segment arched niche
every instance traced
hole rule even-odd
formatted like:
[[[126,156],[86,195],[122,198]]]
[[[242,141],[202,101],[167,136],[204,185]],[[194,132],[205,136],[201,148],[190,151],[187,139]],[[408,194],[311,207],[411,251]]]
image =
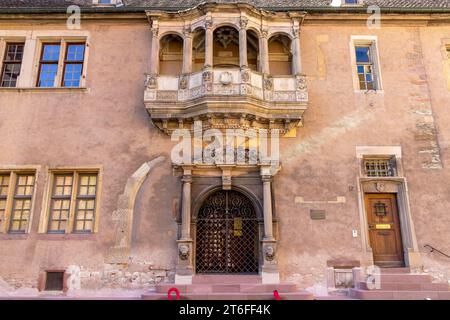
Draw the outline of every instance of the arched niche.
[[[239,33],[237,29],[231,26],[222,26],[215,29],[213,35],[214,42],[213,47],[213,67],[231,67],[229,66],[240,67],[239,54]]]
[[[159,65],[160,70],[158,71],[162,75],[178,75],[182,73],[183,59],[183,39],[179,35],[170,33],[163,36],[160,40]]]
[[[248,67],[252,70],[256,71],[260,71],[261,70],[259,57],[259,38],[256,32],[252,30],[247,30],[247,55]]]
[[[193,37],[193,42],[192,49],[193,47],[192,58],[193,58],[192,65],[192,71],[195,72],[200,71],[204,67],[205,61],[205,30],[201,28],[196,28],[198,29],[194,30]]]
[[[269,66],[270,74],[275,75],[293,75],[292,66],[292,48],[291,41],[290,37],[285,34],[274,34],[276,35],[271,36],[268,42],[269,62]]]

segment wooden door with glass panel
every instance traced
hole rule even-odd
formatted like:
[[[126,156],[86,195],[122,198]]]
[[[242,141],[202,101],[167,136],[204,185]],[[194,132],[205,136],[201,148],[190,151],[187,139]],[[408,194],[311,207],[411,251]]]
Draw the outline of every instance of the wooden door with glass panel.
[[[366,213],[367,211],[370,243],[373,252],[374,264],[381,267],[399,267],[404,266],[403,250],[399,218],[397,207],[397,200],[395,194],[366,194],[365,199]]]

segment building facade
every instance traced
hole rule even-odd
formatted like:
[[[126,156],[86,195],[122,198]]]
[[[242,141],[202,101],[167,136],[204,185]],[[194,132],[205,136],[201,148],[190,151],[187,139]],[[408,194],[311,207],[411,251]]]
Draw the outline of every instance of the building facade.
[[[336,6],[336,1],[166,1],[136,0],[124,1],[47,1],[3,1],[0,5],[0,137],[0,295],[5,296],[37,296],[58,290],[67,295],[138,295],[162,283],[188,285],[201,275],[257,275],[262,284],[292,283],[317,295],[326,295],[337,289],[350,287],[373,266],[389,269],[407,268],[410,273],[427,274],[434,282],[445,283],[450,280],[450,182],[450,113],[450,3],[446,1],[343,1]]]

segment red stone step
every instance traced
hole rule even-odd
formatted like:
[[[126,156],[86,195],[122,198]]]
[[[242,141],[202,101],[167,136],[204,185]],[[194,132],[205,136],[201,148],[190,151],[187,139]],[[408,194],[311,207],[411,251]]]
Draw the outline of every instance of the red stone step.
[[[252,283],[262,283],[262,278],[258,275],[197,275],[192,277],[192,284],[231,284]]]
[[[380,289],[369,289],[369,288],[366,282],[359,282],[356,287],[362,290],[373,290],[396,291],[449,291],[450,289],[448,283],[409,283],[387,282],[380,282]]]
[[[276,290],[280,293],[296,292],[298,289],[296,284],[290,283],[282,283],[280,284],[242,284],[241,287],[241,292],[249,293],[254,292],[272,292]]]
[[[181,294],[181,300],[275,300],[273,293],[244,293],[240,292],[238,293],[201,293]],[[299,291],[282,294],[279,295],[282,300],[314,300],[314,297],[312,293],[305,291]],[[142,299],[147,300],[168,300],[167,294],[153,292],[149,292],[142,295]]]
[[[380,278],[381,283],[387,282],[385,283],[431,283],[432,279],[431,275],[427,274],[387,274],[381,273]]]
[[[396,267],[392,268],[380,268],[380,273],[383,274],[406,274],[410,273],[410,268],[408,267]]]
[[[427,299],[436,300],[446,300],[450,299],[450,292],[442,291],[395,291],[373,290],[350,289],[350,297],[358,299],[373,300],[423,300]]]
[[[246,293],[272,293],[276,289],[279,293],[296,292],[298,287],[294,284],[289,283],[275,284],[248,283],[238,284],[200,284],[178,285],[165,283],[156,285],[155,289],[157,293],[166,293],[172,288],[177,288],[180,293],[221,293],[219,292],[228,293],[235,293],[239,292]]]

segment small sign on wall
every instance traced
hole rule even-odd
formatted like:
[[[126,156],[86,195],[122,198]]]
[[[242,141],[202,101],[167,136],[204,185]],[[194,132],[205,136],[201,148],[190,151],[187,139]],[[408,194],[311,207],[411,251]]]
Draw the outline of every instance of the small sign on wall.
[[[310,212],[310,216],[312,220],[322,220],[326,219],[326,211],[324,210],[317,210],[311,209]]]

